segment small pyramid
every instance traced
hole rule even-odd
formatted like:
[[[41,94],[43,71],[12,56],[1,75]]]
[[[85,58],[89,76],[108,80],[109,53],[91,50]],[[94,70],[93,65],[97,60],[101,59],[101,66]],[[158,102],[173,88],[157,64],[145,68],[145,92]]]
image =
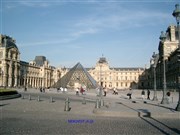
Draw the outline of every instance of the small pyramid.
[[[54,86],[58,88],[61,87],[66,88],[64,87],[71,88],[75,88],[75,84],[80,84],[82,86],[86,86],[86,88],[91,89],[95,88],[97,87],[97,83],[96,82],[92,77],[80,63],[77,63],[74,67],[70,69],[70,71],[65,74],[62,78],[60,78]]]

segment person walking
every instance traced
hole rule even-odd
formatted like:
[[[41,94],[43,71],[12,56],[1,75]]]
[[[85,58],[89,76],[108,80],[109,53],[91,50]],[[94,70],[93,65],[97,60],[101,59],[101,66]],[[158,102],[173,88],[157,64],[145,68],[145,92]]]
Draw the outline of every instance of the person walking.
[[[130,87],[128,95],[129,97],[130,100],[132,97],[131,98],[132,94],[132,89]]]
[[[107,91],[106,87],[103,88],[104,94],[105,97],[107,93]]]
[[[170,96],[171,94],[169,90],[166,94],[169,102],[170,99]]]
[[[144,88],[141,93],[142,99],[144,100],[145,93]]]
[[[147,99],[150,100],[150,90],[148,88],[147,93]]]
[[[77,88],[76,91],[76,95],[79,95],[79,88]]]

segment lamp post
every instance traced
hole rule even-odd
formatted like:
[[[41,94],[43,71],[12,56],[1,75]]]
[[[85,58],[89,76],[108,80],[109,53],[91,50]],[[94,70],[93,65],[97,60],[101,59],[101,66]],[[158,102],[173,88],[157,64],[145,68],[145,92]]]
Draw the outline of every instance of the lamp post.
[[[166,67],[165,62],[165,43],[164,45],[166,38],[166,36],[164,32],[162,30],[160,37],[159,38],[161,41],[163,45],[163,97],[161,103],[162,104],[168,104],[169,103],[166,93],[166,87],[167,89],[166,84],[166,69],[165,65]]]
[[[179,37],[178,42],[179,40],[178,49],[178,54],[179,56],[180,48],[180,28],[179,24],[180,20],[180,11],[179,4],[176,4],[175,7],[175,9],[172,14],[176,19],[177,23],[178,35],[179,36],[178,39]],[[179,90],[179,98],[178,103],[176,109],[178,111],[180,111],[180,73],[178,69],[178,80],[177,78],[178,82],[177,80],[178,85],[177,86]],[[178,63],[179,65],[179,60],[177,61]]]
[[[2,82],[1,81],[2,88],[4,86],[3,83],[4,85],[3,80],[3,76],[4,74],[2,69],[0,73],[2,78],[1,80]]]
[[[152,56],[153,58],[153,63],[154,61],[153,65],[154,79],[154,94],[153,101],[158,101],[157,95],[156,84],[156,68],[159,57],[159,55],[157,54],[155,54],[155,51]]]

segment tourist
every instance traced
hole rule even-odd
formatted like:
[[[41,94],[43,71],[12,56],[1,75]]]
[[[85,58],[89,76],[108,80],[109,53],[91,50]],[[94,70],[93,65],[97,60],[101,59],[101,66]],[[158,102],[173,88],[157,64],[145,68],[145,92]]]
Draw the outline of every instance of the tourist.
[[[103,88],[104,94],[105,97],[107,93],[107,91],[106,87]]]
[[[142,99],[144,100],[145,93],[144,88],[141,93]]]
[[[76,95],[79,95],[79,88],[77,88],[76,91]]]
[[[130,87],[129,92],[129,99],[133,98],[131,97],[132,95],[132,89]]]
[[[147,93],[147,99],[150,100],[150,90],[148,88]]]
[[[169,90],[166,94],[169,102],[170,99],[170,96],[171,94]]]

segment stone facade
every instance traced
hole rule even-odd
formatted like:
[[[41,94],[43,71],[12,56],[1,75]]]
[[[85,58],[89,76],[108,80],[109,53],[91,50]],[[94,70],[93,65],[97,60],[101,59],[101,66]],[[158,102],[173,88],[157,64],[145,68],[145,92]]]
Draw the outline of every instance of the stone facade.
[[[118,89],[124,89],[135,88],[139,88],[140,86],[139,81],[139,77],[144,71],[144,69],[142,68],[110,68],[110,67],[105,57],[101,57],[97,63],[96,64],[95,68],[89,69],[89,71],[88,71],[90,74],[97,82],[100,86],[105,87],[109,89],[117,88]]]
[[[178,31],[176,26],[172,25],[171,25],[167,28],[166,33],[166,37],[165,41],[159,41],[158,54],[159,52],[159,59],[155,71],[156,69],[156,79],[157,89],[162,89],[163,87],[163,78],[163,59],[165,60],[166,84],[168,89],[176,89],[177,87],[177,82],[178,74],[180,73],[178,61],[178,49],[177,51],[179,41],[178,40]],[[142,78],[147,78],[142,82],[145,84],[144,88],[152,88],[152,90],[154,86],[154,82],[153,67],[151,63],[149,69],[147,69],[146,73],[143,73],[141,77]]]
[[[9,87],[31,87],[36,88],[45,87],[45,88],[53,86],[57,81],[67,73],[69,69],[63,68],[56,68],[52,66],[50,66],[48,60],[46,60],[46,57],[42,56],[36,56],[34,61],[29,62],[25,62],[20,60],[20,53],[17,46],[16,45],[16,41],[12,38],[8,36],[4,35],[0,35],[0,86]],[[115,88],[120,89],[138,88],[140,87],[139,82],[139,76],[143,73],[144,69],[140,68],[110,68],[108,62],[105,60],[107,59],[103,57],[101,58],[100,58],[95,67],[90,69],[88,67],[87,70],[90,74],[98,83],[100,85],[109,89]]]
[[[31,87],[35,88],[44,87],[49,87],[59,80],[59,78],[63,76],[67,71],[65,68],[56,68],[52,66],[49,65],[49,63],[44,56],[37,56],[34,61],[29,62],[20,61],[20,53],[16,45],[16,41],[12,38],[8,36],[4,35],[0,35],[0,86],[9,87]]]
[[[13,87],[14,86],[18,86],[19,82],[20,72],[20,53],[15,43],[16,43],[16,41],[8,36],[0,35],[0,77],[0,85],[3,86]]]

